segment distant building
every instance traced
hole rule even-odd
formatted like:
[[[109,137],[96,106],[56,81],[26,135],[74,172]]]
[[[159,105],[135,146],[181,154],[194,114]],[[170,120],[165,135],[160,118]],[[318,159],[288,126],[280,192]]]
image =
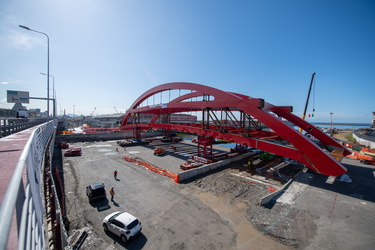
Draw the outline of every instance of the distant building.
[[[190,115],[186,114],[171,114],[170,118],[170,122],[173,123],[197,123],[197,116]]]
[[[375,112],[373,112],[374,117],[373,118],[371,123],[371,127],[374,128],[375,128]]]
[[[16,117],[17,114],[17,110],[8,109],[0,108],[0,117],[5,118],[12,118]]]
[[[105,128],[116,127],[120,126],[124,118],[125,114],[123,113],[118,113],[120,114],[103,115],[93,116],[89,116],[85,117],[84,121],[88,126],[93,127],[101,127]],[[197,117],[192,115],[184,114],[171,114],[170,117],[170,123],[197,123]],[[139,116],[137,123],[150,123],[154,117],[156,115],[152,114],[140,114],[140,118]],[[156,123],[160,123],[159,119]]]
[[[87,124],[87,126],[94,127],[101,127],[105,128],[118,127],[120,126],[123,119],[125,115],[124,113],[119,113],[117,114],[100,115],[94,116],[90,116],[84,117],[84,118],[83,122]]]

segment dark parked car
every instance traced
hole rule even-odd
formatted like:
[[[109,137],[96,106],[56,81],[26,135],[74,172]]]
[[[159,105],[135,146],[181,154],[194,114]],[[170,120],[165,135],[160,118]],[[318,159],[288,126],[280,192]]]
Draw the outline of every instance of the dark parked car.
[[[74,149],[67,150],[64,154],[64,156],[80,156],[82,155],[82,151],[81,148],[72,148]]]
[[[86,193],[88,197],[90,203],[91,202],[95,200],[101,199],[105,199],[106,197],[105,185],[102,183],[95,183],[97,184],[93,184],[86,187]]]
[[[66,149],[70,148],[69,147],[69,144],[66,142],[61,142],[57,145],[59,145],[59,148]]]

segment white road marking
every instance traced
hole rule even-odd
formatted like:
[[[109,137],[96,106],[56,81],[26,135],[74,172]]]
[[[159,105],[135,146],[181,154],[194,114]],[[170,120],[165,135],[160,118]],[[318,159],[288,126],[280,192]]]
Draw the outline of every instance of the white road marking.
[[[326,181],[327,184],[333,184],[336,178],[335,176],[329,176]]]
[[[139,154],[141,152],[139,151],[127,151],[131,154]]]

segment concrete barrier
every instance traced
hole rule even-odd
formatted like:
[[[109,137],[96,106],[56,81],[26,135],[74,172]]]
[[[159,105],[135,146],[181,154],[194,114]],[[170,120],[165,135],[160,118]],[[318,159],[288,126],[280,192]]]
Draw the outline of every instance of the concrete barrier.
[[[371,136],[366,136],[356,132],[355,133],[354,131],[353,136],[357,141],[360,145],[363,145],[370,148],[375,148],[375,141],[371,141],[371,139],[374,140],[375,138]]]
[[[77,134],[73,134],[57,135],[56,138],[56,143],[60,142],[65,141],[69,143],[78,142],[86,142],[101,141],[116,140],[120,140],[129,139],[133,138],[133,131],[119,131],[121,132],[107,133],[99,133]],[[151,137],[158,136],[162,135],[162,133],[157,131],[158,132],[142,132],[142,137]]]
[[[258,154],[258,152],[250,152],[238,156],[220,161],[210,164],[205,165],[200,167],[188,170],[181,172],[178,173],[179,179],[180,182],[184,180],[186,180],[196,176],[213,170],[227,165],[233,162],[241,160],[247,157],[251,157],[254,155]]]
[[[287,182],[283,187],[276,191],[270,194],[265,196],[260,199],[260,204],[263,205],[268,204],[269,202],[280,194],[282,193],[288,188],[298,175],[302,173],[302,171],[300,171]]]

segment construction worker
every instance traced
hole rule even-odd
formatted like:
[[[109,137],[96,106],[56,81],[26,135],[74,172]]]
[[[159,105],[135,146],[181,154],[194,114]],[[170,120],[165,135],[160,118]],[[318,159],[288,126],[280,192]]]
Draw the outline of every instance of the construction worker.
[[[113,186],[112,187],[110,190],[111,199],[112,203],[114,200],[114,196],[115,194]]]

